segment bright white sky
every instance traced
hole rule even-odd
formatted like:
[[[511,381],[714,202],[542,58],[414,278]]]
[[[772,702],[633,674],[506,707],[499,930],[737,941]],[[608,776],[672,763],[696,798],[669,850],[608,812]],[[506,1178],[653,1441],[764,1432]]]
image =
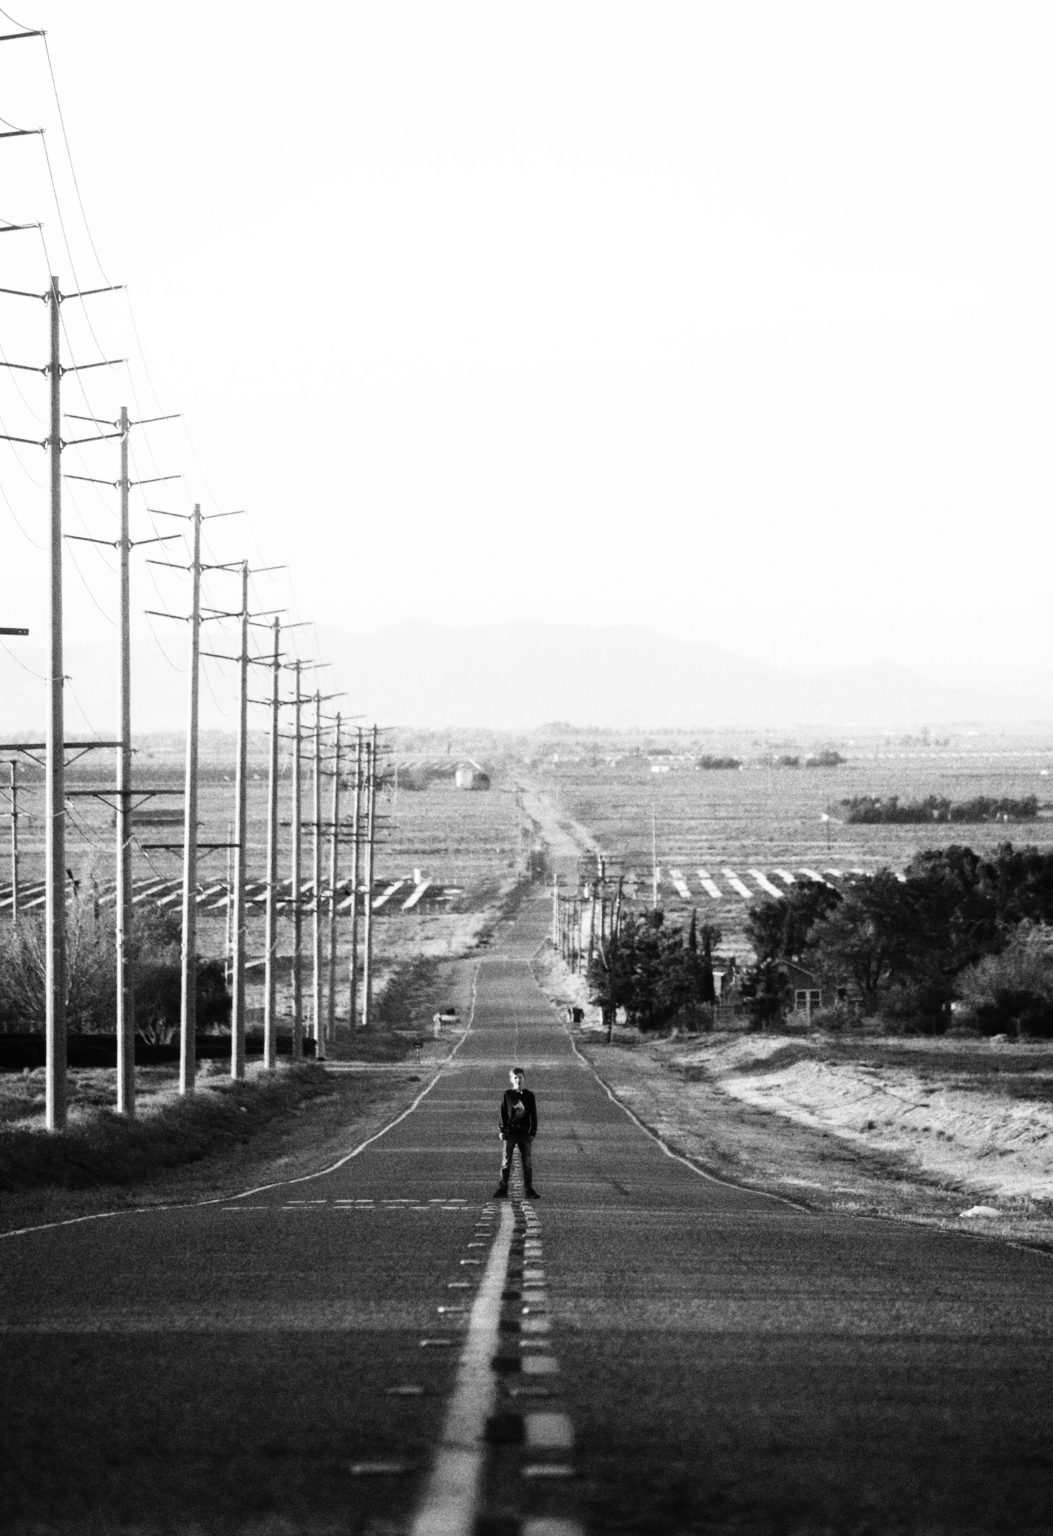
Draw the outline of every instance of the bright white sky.
[[[292,605],[292,616],[365,632],[409,616],[462,625],[509,619],[638,624],[804,671],[893,658],[947,682],[1047,672],[1053,397],[1053,92],[1049,89],[1053,14],[1047,0],[519,0],[304,0],[297,6],[254,0],[19,0],[7,13],[48,39],[0,44],[0,116],[46,139],[0,139],[0,219],[43,222],[46,253],[36,233],[0,236],[0,285],[44,291],[50,265],[67,289],[124,281],[129,293],[63,306],[71,358],[129,357],[129,367],[66,376],[66,407],[107,416],[183,411],[185,421],[136,434],[135,473],[185,476],[136,498],[134,536],[152,533],[144,506],[248,511],[209,530],[210,555],[290,568],[255,583],[260,607]],[[0,444],[0,623],[46,625],[46,455]],[[76,545],[67,580],[68,631],[78,639],[113,625],[113,557]],[[46,361],[46,309],[0,295],[0,343],[8,360]],[[3,431],[46,435],[46,384],[20,373],[0,379]],[[66,529],[116,537],[114,492],[69,484]],[[185,579],[136,565],[136,606],[186,608]],[[66,470],[117,478],[116,447],[66,450]],[[78,182],[72,182],[49,71],[50,59]],[[213,577],[213,601],[234,606],[234,578]]]

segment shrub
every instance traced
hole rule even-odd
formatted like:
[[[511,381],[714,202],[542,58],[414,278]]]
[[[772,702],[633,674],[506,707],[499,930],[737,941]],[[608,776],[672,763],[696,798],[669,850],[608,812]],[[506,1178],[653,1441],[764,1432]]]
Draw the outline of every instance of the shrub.
[[[963,1023],[973,1025],[984,1035],[1003,1033],[1053,1039],[1053,954],[1045,941],[1043,931],[1024,924],[1001,953],[987,956],[965,970],[958,978],[958,994],[963,1006]]]
[[[166,1044],[174,1037],[180,1021],[181,960],[179,919],[173,914],[149,910],[136,913],[129,944],[137,1033],[149,1043]],[[113,926],[97,919],[90,900],[73,905],[66,924],[67,1020],[70,1033],[113,1034],[116,1018],[116,946]],[[46,1012],[46,938],[43,918],[27,914],[15,925],[0,927],[0,1031],[43,1030]],[[230,1003],[221,962],[198,960],[197,1019],[199,1030],[229,1023]]]
[[[811,1016],[811,1025],[813,1029],[822,1032],[839,1033],[858,1026],[860,1018],[858,1011],[850,1004],[839,1002],[822,1008],[813,1009]]]

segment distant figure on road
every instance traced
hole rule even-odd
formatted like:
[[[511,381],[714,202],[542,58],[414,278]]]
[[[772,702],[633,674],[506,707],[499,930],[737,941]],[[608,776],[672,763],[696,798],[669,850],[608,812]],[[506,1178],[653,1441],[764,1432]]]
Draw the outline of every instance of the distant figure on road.
[[[510,1088],[505,1091],[501,1100],[499,1133],[503,1143],[500,1183],[492,1198],[507,1198],[509,1180],[515,1148],[519,1149],[527,1198],[540,1198],[533,1186],[532,1173],[532,1142],[537,1130],[538,1121],[535,1095],[524,1087],[525,1075],[522,1067],[512,1067],[509,1072]]]

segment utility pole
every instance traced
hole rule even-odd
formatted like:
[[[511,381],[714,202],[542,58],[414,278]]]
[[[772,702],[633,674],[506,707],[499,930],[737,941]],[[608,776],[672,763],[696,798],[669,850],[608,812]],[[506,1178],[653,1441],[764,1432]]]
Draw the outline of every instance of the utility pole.
[[[657,850],[656,815],[656,810],[652,806],[652,908],[656,909],[658,904],[659,870]]]
[[[197,856],[198,820],[199,693],[201,606],[201,503],[195,503],[192,518],[191,605],[189,635],[187,718],[187,738],[185,744],[184,787],[183,884],[182,897],[180,1091],[183,1096],[193,1094],[196,1085],[197,989]]]
[[[367,814],[366,853],[364,887],[364,929],[362,1027],[369,1028],[372,1022],[373,903],[372,896],[374,874],[377,776],[377,728],[374,724],[366,752]]]
[[[232,999],[231,1056],[230,1076],[237,1081],[245,1076],[245,1011],[246,917],[247,749],[249,582],[249,564],[243,560],[241,567],[240,641],[238,659],[239,701],[236,764],[235,799],[233,921],[234,953]]]
[[[338,862],[342,743],[341,736],[341,716],[338,711],[335,722],[335,749],[331,805],[330,865],[329,878],[330,890],[328,908],[328,982],[326,1014],[326,1027],[327,1039],[332,1042],[335,1030],[335,1007],[336,979]]]
[[[61,380],[64,372],[109,365],[113,362],[63,366],[61,362],[60,304],[66,300],[114,290],[115,285],[62,295],[57,277],[52,274],[46,295],[4,288],[3,293],[45,301],[49,306],[49,363],[43,368],[3,361],[3,366],[45,373],[49,381],[50,424],[48,437],[41,446],[48,448],[50,473],[49,574],[48,712],[45,748],[45,870],[46,874],[45,943],[45,1032],[46,1050],[45,1121],[48,1131],[64,1129],[67,1123],[66,904],[64,711],[61,456],[65,444],[62,437]],[[31,443],[35,440],[3,434],[7,440]]]
[[[9,765],[9,783],[11,798],[11,859],[11,919],[13,924],[17,926],[19,915],[20,894],[19,883],[19,849],[18,826],[19,819],[18,798],[17,759],[11,758]]]
[[[180,1002],[181,1039],[180,1056],[180,1093],[185,1096],[193,1094],[196,1085],[197,985],[197,868],[200,846],[198,836],[200,634],[203,621],[201,606],[201,579],[204,568],[201,558],[201,531],[204,520],[199,502],[189,516],[151,508],[155,515],[176,517],[191,523],[191,609],[188,619],[189,650],[188,665],[187,722],[185,749],[182,920]],[[150,561],[171,569],[186,569],[172,562]],[[242,514],[233,512],[212,514],[209,519]],[[174,618],[173,614],[148,610],[159,617]]]
[[[302,661],[296,660],[292,665],[295,676],[292,776],[291,839],[291,886],[293,933],[292,979],[293,1025],[292,1055],[294,1059],[302,1058],[304,1036],[302,966],[303,928],[302,904],[302,707],[304,702],[301,685]]]
[[[324,1059],[325,1045],[322,1010],[322,898],[321,889],[322,867],[321,834],[321,741],[322,733],[321,694],[317,690],[314,697],[315,711],[313,777],[313,887],[312,924],[313,987],[312,994],[313,1030],[316,1048],[316,1059]]]
[[[232,1000],[230,1077],[235,1080],[244,1079],[246,1048],[246,963],[247,795],[248,670],[249,666],[249,586],[250,568],[247,559],[213,568],[237,572],[240,577],[241,598],[239,608],[232,612],[213,611],[212,617],[238,619],[239,641],[237,654],[232,658],[238,666],[238,719],[236,748],[234,817],[230,840],[233,857],[229,910],[231,923],[231,982]]]
[[[130,536],[129,501],[132,482],[129,477],[129,435],[131,425],[126,407],[121,407],[119,420],[103,423],[114,427],[120,439],[120,478],[114,483],[92,476],[71,475],[67,478],[116,485],[120,493],[119,539],[115,542],[119,556],[119,642],[118,675],[119,720],[115,803],[116,851],[115,946],[116,959],[117,1112],[132,1118],[135,1113],[134,1043],[135,1033],[135,994],[131,952],[133,921],[132,880],[131,683],[130,604],[130,554],[133,546]],[[68,535],[83,542],[109,544],[114,542],[80,535]],[[170,535],[139,542],[162,543],[177,536]],[[72,419],[100,422],[96,417],[71,416]],[[179,477],[157,476],[147,483]],[[168,792],[153,789],[146,796]]]
[[[361,819],[363,784],[363,755],[364,747],[362,730],[360,726],[356,730],[356,748],[352,829],[352,863],[351,886],[352,898],[350,932],[349,999],[349,1022],[352,1029],[358,1024],[358,943],[361,866]]]
[[[268,786],[264,1007],[264,1067],[274,1071],[277,1061],[276,983],[275,968],[277,945],[277,866],[278,844],[278,771],[280,659],[280,618],[274,617],[273,622],[272,675]]]

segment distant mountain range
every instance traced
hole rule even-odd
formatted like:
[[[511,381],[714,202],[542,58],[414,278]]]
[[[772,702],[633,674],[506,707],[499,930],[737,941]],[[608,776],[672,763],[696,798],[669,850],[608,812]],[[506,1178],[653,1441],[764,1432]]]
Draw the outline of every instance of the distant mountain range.
[[[926,725],[1016,728],[1053,725],[1053,680],[1026,693],[965,690],[941,686],[892,663],[807,676],[774,668],[714,647],[686,643],[628,624],[593,630],[579,626],[512,623],[461,629],[406,621],[364,636],[328,627],[317,630],[321,673],[304,673],[309,685],[347,693],[347,713],[387,726],[529,728],[558,721],[578,726],[702,728],[766,728],[907,729]],[[67,736],[114,736],[116,717],[116,656],[110,648],[67,646]],[[46,708],[43,652],[11,639],[0,650],[0,742],[28,732],[43,735]],[[133,725],[136,732],[181,730],[185,725],[185,672],[149,643],[139,643],[133,652]],[[211,661],[201,692],[202,726],[234,728],[236,668]],[[269,691],[266,671],[253,667],[250,692],[257,701]],[[253,710],[253,723],[263,724],[262,711]]]

